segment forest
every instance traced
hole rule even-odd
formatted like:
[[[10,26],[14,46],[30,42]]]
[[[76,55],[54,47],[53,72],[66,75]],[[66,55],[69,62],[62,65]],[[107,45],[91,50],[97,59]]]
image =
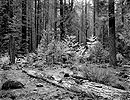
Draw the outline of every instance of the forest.
[[[0,100],[130,100],[130,0],[0,0]]]

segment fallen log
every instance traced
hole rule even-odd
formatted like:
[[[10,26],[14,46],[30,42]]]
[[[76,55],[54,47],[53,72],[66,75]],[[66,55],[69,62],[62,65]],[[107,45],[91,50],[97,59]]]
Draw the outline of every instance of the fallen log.
[[[63,80],[57,81],[53,79],[50,79],[46,78],[45,74],[42,74],[44,73],[38,71],[28,70],[23,69],[23,72],[30,76],[31,77],[44,80],[45,81],[51,84],[64,89],[67,90],[72,91],[70,92],[82,93],[91,94],[91,93],[97,96],[105,98],[109,100],[130,100],[130,92],[119,89],[114,88],[109,86],[106,86],[106,85],[93,82],[89,82],[88,80],[84,80],[83,79],[82,84],[78,84],[75,82],[74,81],[72,78],[70,79]]]

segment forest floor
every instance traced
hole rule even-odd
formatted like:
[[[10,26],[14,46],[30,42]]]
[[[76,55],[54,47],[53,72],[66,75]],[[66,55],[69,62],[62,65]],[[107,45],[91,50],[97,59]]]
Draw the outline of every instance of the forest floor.
[[[83,100],[82,98],[78,99],[78,95],[77,97],[76,94],[72,92],[67,91],[63,89],[53,85],[42,80],[34,78],[32,78],[26,74],[21,70],[16,70],[12,69],[14,70],[0,71],[0,81],[1,79],[0,88],[4,82],[10,79],[13,80],[15,80],[21,82],[23,85],[24,83],[25,88],[21,89],[7,90],[8,91],[4,90],[1,90],[0,93],[0,100]],[[55,74],[57,73],[55,69],[55,72],[54,69],[49,69],[48,71],[48,68],[45,72],[49,74]],[[37,86],[40,84],[42,86]],[[35,69],[31,69],[29,70],[33,70]],[[34,70],[37,71],[37,69]]]
[[[108,99],[93,99],[79,94],[72,91],[69,91],[65,89],[56,86],[56,85],[48,83],[48,82],[38,78],[31,77],[26,73],[22,70],[31,70],[39,73],[39,71],[42,72],[48,76],[50,76],[56,80],[60,80],[64,78],[63,73],[69,73],[69,75],[72,75],[74,72],[67,67],[65,68],[60,68],[62,67],[58,65],[51,67],[53,66],[49,67],[39,68],[26,66],[19,70],[17,65],[13,65],[11,66],[7,66],[10,67],[10,70],[0,70],[0,89],[2,86],[2,84],[8,80],[12,80],[22,82],[20,83],[24,84],[24,88],[20,89],[1,90],[0,91],[0,100],[110,100]],[[118,99],[111,99],[114,100],[121,100],[117,98]],[[125,99],[128,100],[130,99]],[[78,74],[80,74],[79,72]]]

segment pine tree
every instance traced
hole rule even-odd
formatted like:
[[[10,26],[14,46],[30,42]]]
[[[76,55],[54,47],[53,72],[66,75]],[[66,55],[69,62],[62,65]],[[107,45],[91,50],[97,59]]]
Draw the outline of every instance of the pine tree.
[[[94,7],[93,10],[94,8],[93,17],[93,25],[94,23],[93,30],[93,34],[95,37],[96,33],[96,23],[97,11],[97,0],[93,0]]]
[[[28,51],[27,42],[27,14],[26,13],[27,7],[26,3],[27,5],[27,0],[22,0],[22,45],[21,49],[23,53],[27,53],[28,52],[27,49]]]
[[[14,32],[12,31],[14,30],[10,29],[7,31],[11,33],[9,37],[9,51],[10,59],[10,63],[13,64],[15,63],[15,41],[14,37],[12,33]],[[13,0],[8,0],[8,7],[9,8],[8,11],[9,9],[8,13],[11,20],[13,17],[13,10],[11,5],[13,2]]]
[[[88,21],[87,16],[87,0],[85,0],[85,32],[86,38],[87,40],[87,35],[88,27],[88,23],[87,19]]]
[[[54,33],[55,33],[54,37],[56,40],[57,36],[57,21],[56,23],[57,15],[57,0],[54,0]]]
[[[60,15],[62,19],[60,23],[60,27],[61,35],[60,36],[61,40],[63,40],[65,36],[64,23],[63,21],[64,17],[64,11],[63,7],[64,9],[63,5],[64,7],[63,0],[60,0]]]
[[[114,7],[115,9],[114,4],[114,0],[109,0],[109,41],[110,51],[109,49],[110,57],[110,65],[114,66],[114,68],[117,64],[116,63],[116,44],[115,39],[116,41],[115,27],[115,14],[114,11],[115,11]]]

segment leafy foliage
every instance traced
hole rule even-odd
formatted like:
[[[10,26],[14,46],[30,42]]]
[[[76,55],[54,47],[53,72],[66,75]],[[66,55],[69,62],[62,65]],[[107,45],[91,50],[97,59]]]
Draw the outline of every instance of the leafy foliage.
[[[109,85],[114,81],[116,80],[114,79],[118,80],[114,77],[114,75],[111,71],[107,69],[99,68],[92,66],[94,67],[90,66],[92,67],[88,66],[83,66],[85,67],[81,68],[81,71],[85,74],[83,75],[91,81],[95,82]]]
[[[53,39],[49,44],[45,46],[45,42],[41,42],[40,46],[39,44],[39,48],[38,50],[39,54],[44,56],[45,59],[45,56],[49,57],[49,59],[53,59],[55,62],[63,60],[63,58],[62,60],[63,55],[66,60],[67,61],[71,61],[71,63],[79,63],[83,61],[84,63],[88,61],[102,63],[106,61],[108,61],[109,53],[105,50],[103,49],[102,45],[99,41],[95,41],[95,40],[91,42],[89,42],[85,45],[80,44],[76,42],[76,37],[74,36],[67,36],[65,40],[64,38],[64,41],[58,41]],[[45,49],[44,51],[45,47],[49,48],[46,51]],[[44,41],[44,39],[43,37],[41,41]]]
[[[89,50],[88,48],[90,55],[90,57],[88,58],[92,59],[92,61],[99,63],[101,63],[107,61],[108,61],[109,54],[107,50],[106,52],[105,48],[104,50],[102,44],[98,41],[96,41],[91,44]]]
[[[6,53],[8,52],[9,42],[9,36],[12,35],[13,35],[14,38],[15,36],[16,41],[15,39],[16,47],[16,52],[19,48],[20,40],[20,34],[19,27],[20,29],[20,24],[17,23],[17,19],[15,15],[12,15],[12,10],[9,14],[8,11],[9,7],[7,6],[8,4],[8,2],[4,2],[0,8],[0,19],[1,17],[0,24],[0,46],[1,50],[0,48],[0,53]],[[10,6],[12,7],[13,6],[12,2]],[[11,7],[10,9],[12,9]]]
[[[62,55],[65,55],[67,58],[67,52],[68,52],[72,49],[67,45],[71,44],[67,41],[65,42],[66,41],[62,41],[52,40],[51,43],[48,44],[48,50],[44,53],[48,56],[54,58],[55,61],[59,61],[61,59]]]
[[[1,55],[0,60],[0,65],[3,66],[8,65],[10,63],[9,56],[8,54],[3,54],[5,55]]]
[[[127,90],[129,88],[128,83],[127,84],[124,80],[124,82],[119,80],[119,76],[118,78],[116,74],[114,70],[113,72],[112,70],[108,68],[109,69],[105,68],[99,68],[93,65],[94,66],[84,66],[86,65],[80,67],[81,72],[83,72],[83,75],[90,81],[99,83],[115,87],[120,89]]]

